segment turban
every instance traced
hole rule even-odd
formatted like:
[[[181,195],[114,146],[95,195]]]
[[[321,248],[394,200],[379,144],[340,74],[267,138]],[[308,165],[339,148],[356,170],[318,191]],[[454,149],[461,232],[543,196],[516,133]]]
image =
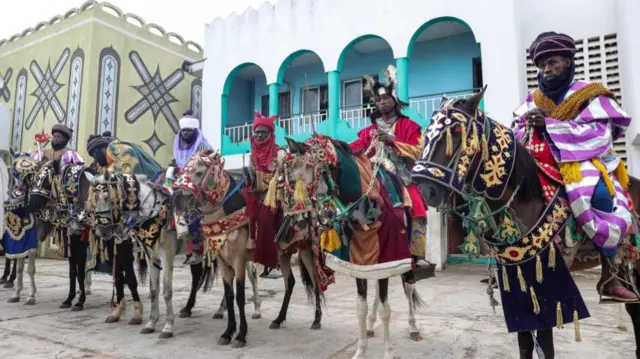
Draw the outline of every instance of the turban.
[[[575,41],[569,36],[565,34],[561,34],[554,32],[546,32],[539,35],[530,46],[529,50],[530,56],[535,65],[538,66],[540,62],[554,56],[561,56],[573,59],[576,52],[576,48]]]
[[[87,151],[90,155],[97,149],[109,146],[111,133],[107,131],[100,135],[90,135],[87,142]]]
[[[193,129],[199,129],[200,127],[199,120],[193,116],[192,112],[193,111],[189,110],[184,113],[183,112],[183,116],[179,121],[179,125],[180,129],[186,129],[184,128]]]
[[[277,116],[266,117],[262,116],[259,112],[254,110],[256,117],[255,121],[253,123],[253,129],[254,131],[257,127],[262,126],[266,127],[272,132],[276,131],[275,130],[275,120],[277,120]]]
[[[57,132],[61,134],[68,140],[70,140],[72,136],[73,132],[73,130],[63,124],[54,124],[51,131],[52,134],[56,132]]]

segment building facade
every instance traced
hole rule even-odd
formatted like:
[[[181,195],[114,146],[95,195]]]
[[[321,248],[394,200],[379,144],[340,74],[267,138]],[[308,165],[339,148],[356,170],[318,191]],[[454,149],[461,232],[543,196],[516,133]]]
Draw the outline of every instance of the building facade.
[[[178,130],[178,122],[185,110],[192,108],[197,115],[201,114],[202,85],[200,79],[184,72],[181,67],[184,61],[196,62],[202,58],[203,51],[200,46],[153,23],[147,23],[138,15],[126,13],[111,4],[88,1],[79,7],[40,23],[0,42],[0,105],[8,106],[12,131],[2,132],[0,151],[10,143],[14,150],[35,149],[34,135],[44,130],[48,132],[54,123],[64,123],[75,131],[69,146],[76,148],[86,158],[86,139],[91,134],[107,131],[121,139],[142,143],[162,163],[167,163],[171,157],[174,137]]]

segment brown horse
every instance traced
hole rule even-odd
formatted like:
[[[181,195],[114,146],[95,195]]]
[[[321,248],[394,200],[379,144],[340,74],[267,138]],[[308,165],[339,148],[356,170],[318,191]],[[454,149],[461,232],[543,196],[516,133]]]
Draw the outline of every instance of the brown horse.
[[[591,268],[600,264],[600,257],[589,240],[581,246],[589,247],[591,253],[584,256],[577,254],[580,241],[571,249],[568,243],[571,232],[562,239],[559,231],[566,232],[571,213],[561,188],[549,205],[545,202],[538,176],[537,164],[526,148],[516,141],[512,131],[485,116],[478,108],[485,90],[470,98],[453,100],[443,99],[440,109],[435,112],[424,138],[425,144],[421,157],[413,169],[412,178],[418,183],[429,206],[457,212],[460,199],[479,204],[466,215],[465,228],[486,241],[498,263],[499,280],[506,320],[508,327],[511,314],[519,310],[525,311],[528,319],[555,309],[554,301],[548,300],[547,296],[559,295],[568,290],[564,285],[535,294],[534,287],[540,288],[561,278],[566,271],[565,282],[577,292],[574,303],[574,322],[577,327],[577,312],[587,309],[568,272]],[[532,329],[517,330],[521,358],[532,358],[534,348],[542,351],[547,359],[554,358],[553,331],[555,320],[547,325],[539,326],[535,338]],[[640,359],[640,303],[624,304],[633,322],[637,348],[636,355]],[[637,213],[640,209],[640,181],[632,177],[629,191]],[[570,312],[564,315],[564,305],[557,301],[557,324],[560,328],[571,316]],[[541,224],[548,225],[548,236],[529,237],[541,228]],[[487,176],[487,165],[497,164],[502,170]],[[638,273],[627,273],[630,285],[635,286]],[[519,302],[504,303],[510,295],[519,295]],[[562,253],[561,259],[555,259],[556,248]],[[471,212],[479,208],[481,215],[474,217]],[[501,242],[499,236],[506,236],[510,240]],[[504,259],[513,254],[513,262]],[[530,237],[543,243],[529,242]],[[486,184],[492,180],[492,189]],[[519,281],[521,290],[516,289]]]

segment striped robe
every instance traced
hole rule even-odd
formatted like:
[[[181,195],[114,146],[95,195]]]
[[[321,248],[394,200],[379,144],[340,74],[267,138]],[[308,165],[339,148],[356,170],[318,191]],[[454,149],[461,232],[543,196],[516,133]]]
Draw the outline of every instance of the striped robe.
[[[630,116],[622,110],[614,100],[604,95],[592,99],[572,121],[562,121],[547,117],[545,120],[549,143],[553,157],[557,163],[579,162],[583,179],[579,182],[565,185],[568,199],[577,222],[594,243],[606,250],[615,250],[621,240],[632,224],[632,217],[624,191],[613,173],[620,162],[620,158],[612,151],[613,142],[624,137],[631,120]],[[591,207],[591,200],[595,188],[601,177],[601,173],[590,161],[596,157],[606,168],[614,184],[615,191],[613,212],[607,213]],[[536,107],[532,91],[526,98],[524,102],[514,113],[515,121],[513,129],[517,139],[521,141],[527,141],[525,113]],[[576,80],[570,87],[565,98],[590,83]]]

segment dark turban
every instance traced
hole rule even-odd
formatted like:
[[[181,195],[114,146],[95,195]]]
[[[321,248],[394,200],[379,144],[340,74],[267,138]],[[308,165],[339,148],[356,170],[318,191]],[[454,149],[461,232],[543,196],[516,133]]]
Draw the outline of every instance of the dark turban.
[[[101,135],[90,135],[87,142],[87,150],[90,155],[96,150],[102,148],[106,148],[109,144],[111,140],[110,135],[111,137],[111,132],[106,132]]]
[[[554,56],[561,56],[573,59],[576,52],[576,47],[575,42],[569,35],[552,32],[544,32],[537,37],[530,46],[529,50],[530,56],[535,65],[539,66],[540,62]]]
[[[63,124],[54,124],[51,131],[52,134],[57,132],[61,134],[68,140],[70,140],[72,136],[73,132],[73,130]]]

